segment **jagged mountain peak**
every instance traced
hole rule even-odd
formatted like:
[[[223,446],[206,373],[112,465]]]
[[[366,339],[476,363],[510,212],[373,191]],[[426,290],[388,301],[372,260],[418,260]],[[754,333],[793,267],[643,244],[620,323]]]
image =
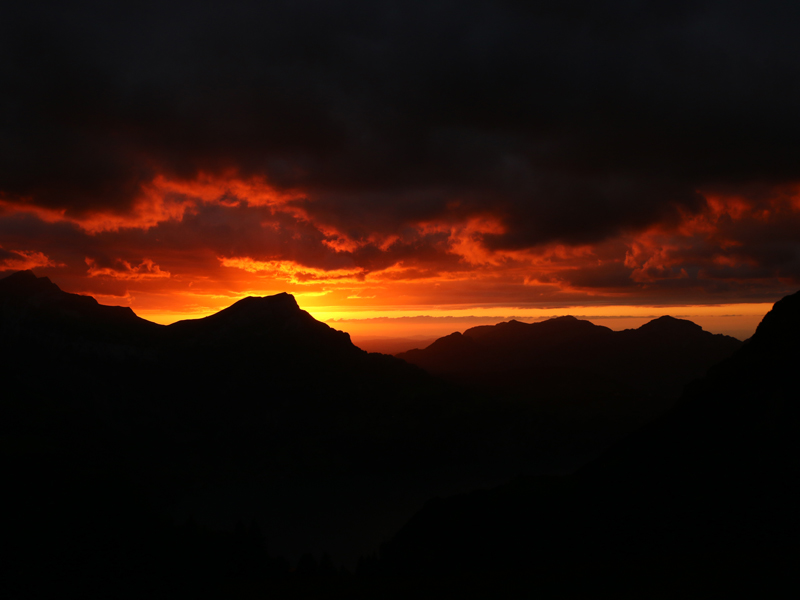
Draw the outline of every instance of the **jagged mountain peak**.
[[[263,340],[269,338],[271,343],[337,348],[341,352],[361,351],[352,344],[349,334],[337,330],[317,320],[305,310],[301,309],[293,295],[284,292],[275,295],[260,297],[251,296],[239,300],[232,305],[212,315],[203,318],[180,321],[167,326],[167,334],[176,340],[191,340],[195,343],[208,344],[239,344],[246,340]]]
[[[238,301],[225,310],[229,310],[233,309],[241,311],[260,311],[266,309],[275,309],[277,308],[289,310],[301,310],[294,296],[286,292],[282,292],[277,294],[269,296],[249,296]]]
[[[2,280],[6,282],[27,281],[38,279],[32,270],[29,269],[18,271],[9,275]]]
[[[72,352],[82,355],[103,356],[109,352],[129,352],[163,327],[140,318],[128,307],[100,305],[93,297],[63,291],[47,277],[37,277],[31,270],[17,272],[0,280],[0,337],[10,341],[3,347],[2,352],[13,352],[14,348],[25,347],[34,352],[57,349],[62,353],[66,347]]]
[[[37,294],[53,294],[61,292],[60,288],[47,277],[37,277],[33,271],[29,270],[19,271],[0,279],[0,292],[5,295],[24,296],[31,296]]]
[[[6,303],[9,307],[45,309],[62,313],[72,318],[82,318],[121,319],[129,321],[145,322],[156,327],[156,325],[137,316],[130,307],[102,305],[93,296],[65,292],[47,277],[38,277],[30,270],[16,272],[0,280],[0,302]]]
[[[274,295],[261,297],[249,296],[239,300],[230,306],[214,314],[203,318],[180,321],[170,326],[175,329],[201,325],[216,325],[230,327],[244,327],[280,323],[294,319],[299,319],[315,321],[307,312],[301,309],[293,295],[284,292]]]

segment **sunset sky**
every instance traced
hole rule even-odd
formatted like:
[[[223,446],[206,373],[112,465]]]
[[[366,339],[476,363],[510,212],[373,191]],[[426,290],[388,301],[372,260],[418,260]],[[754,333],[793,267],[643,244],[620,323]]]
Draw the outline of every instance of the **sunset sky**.
[[[70,2],[4,3],[0,20],[0,276],[28,267],[68,291],[92,295],[102,303],[131,306],[138,315],[163,323],[210,314],[245,296],[290,292],[312,314],[356,335],[436,335],[513,316],[534,320],[560,314],[578,314],[619,329],[665,313],[690,318],[714,331],[747,337],[773,301],[800,288],[800,7],[784,2],[710,2],[324,1],[262,2]]]

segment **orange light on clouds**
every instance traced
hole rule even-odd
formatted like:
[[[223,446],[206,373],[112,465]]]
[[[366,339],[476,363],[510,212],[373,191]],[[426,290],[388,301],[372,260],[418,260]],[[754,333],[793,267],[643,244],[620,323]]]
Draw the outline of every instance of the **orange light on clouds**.
[[[139,266],[133,266],[126,261],[119,261],[120,268],[116,269],[108,267],[104,268],[99,267],[94,259],[88,258],[85,259],[89,269],[87,273],[89,277],[110,277],[114,279],[129,280],[139,280],[169,278],[171,274],[167,271],[162,271],[161,268],[150,259],[145,259]]]
[[[45,267],[55,267],[62,266],[57,263],[41,252],[25,250],[16,250],[11,252],[12,256],[0,260],[0,268],[10,270],[24,270]]]
[[[397,230],[371,231],[331,224],[313,211],[314,200],[298,190],[278,190],[262,178],[241,178],[234,172],[215,175],[201,173],[187,181],[160,175],[141,187],[140,194],[126,212],[97,211],[76,215],[0,199],[2,216],[29,215],[46,224],[72,223],[70,238],[88,240],[86,253],[66,254],[76,265],[54,259],[49,248],[26,245],[25,239],[13,242],[25,250],[0,249],[0,266],[9,269],[34,268],[45,269],[63,289],[94,295],[103,303],[128,305],[145,318],[164,323],[210,315],[249,295],[294,294],[302,306],[320,319],[347,319],[336,323],[361,335],[430,335],[432,322],[392,320],[396,317],[464,317],[464,330],[474,317],[495,322],[512,317],[534,320],[569,314],[596,320],[613,328],[633,327],[662,314],[686,317],[714,331],[748,338],[769,306],[762,295],[750,294],[749,289],[768,289],[776,281],[790,287],[793,278],[762,269],[757,253],[748,253],[749,230],[757,230],[759,239],[769,238],[780,225],[800,214],[800,187],[778,191],[768,200],[705,192],[706,204],[695,212],[683,211],[678,221],[659,222],[591,244],[570,244],[558,241],[511,249],[497,243],[510,227],[501,217],[485,211],[473,214],[444,214],[434,220],[403,223]],[[61,268],[70,270],[66,287],[56,276]],[[727,289],[732,304],[722,305]]]
[[[241,269],[251,273],[261,274],[265,278],[280,280],[295,284],[319,283],[358,283],[363,281],[365,270],[361,268],[347,269],[326,270],[304,266],[292,261],[281,260],[265,261],[259,261],[246,257],[238,257],[228,258],[220,257],[219,260],[222,266]]]
[[[74,223],[91,234],[129,228],[150,229],[165,221],[173,220],[180,221],[186,212],[199,202],[216,203],[224,205],[242,201],[251,206],[283,207],[286,211],[299,214],[300,209],[284,206],[288,201],[300,197],[302,193],[291,190],[278,190],[261,177],[241,179],[232,171],[222,176],[200,173],[192,180],[171,179],[163,175],[158,175],[151,181],[141,186],[140,193],[129,209],[124,212],[96,209],[80,215],[69,215],[65,209],[51,209],[40,207],[28,202],[12,202],[0,198],[0,207],[9,214],[28,213],[48,223],[63,221]]]

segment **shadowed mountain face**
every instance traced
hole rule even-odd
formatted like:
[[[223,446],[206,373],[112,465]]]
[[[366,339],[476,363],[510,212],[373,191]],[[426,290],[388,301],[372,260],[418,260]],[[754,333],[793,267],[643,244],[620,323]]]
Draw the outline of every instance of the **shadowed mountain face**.
[[[385,540],[430,497],[501,483],[517,473],[569,468],[608,443],[608,434],[584,436],[585,428],[540,412],[534,403],[508,404],[458,389],[395,357],[367,353],[352,345],[349,336],[311,318],[287,293],[265,298],[247,298],[211,317],[161,326],[139,319],[129,309],[101,306],[91,298],[65,293],[47,279],[23,271],[0,281],[0,392],[0,449],[11,474],[8,485],[18,490],[20,523],[35,523],[41,537],[62,550],[47,530],[61,531],[60,540],[70,540],[81,526],[87,533],[80,539],[102,541],[82,548],[85,554],[99,560],[96,547],[106,543],[125,546],[144,520],[191,518],[210,529],[232,529],[237,520],[256,518],[266,533],[268,550],[295,558],[306,551],[331,552],[336,560],[350,564]]]
[[[686,384],[704,375],[708,368],[726,358],[741,346],[741,342],[728,336],[711,334],[692,322],[666,316],[652,321],[635,330],[616,331],[568,316],[531,324],[512,321],[492,326],[477,327],[439,339],[423,350],[413,350],[396,355],[450,381],[502,390],[507,394],[550,397],[560,389],[585,387],[581,392],[594,396],[600,388],[614,387],[619,394],[630,390],[666,398],[677,398]]]
[[[428,495],[424,477],[407,487],[406,474],[453,467],[465,445],[454,444],[445,416],[455,401],[448,387],[416,367],[389,356],[369,354],[352,345],[349,336],[311,318],[287,293],[265,298],[247,298],[211,317],[161,326],[139,319],[129,309],[101,306],[92,298],[65,293],[46,279],[23,271],[0,281],[0,430],[3,460],[14,465],[24,515],[41,519],[23,506],[42,506],[33,496],[57,498],[64,506],[60,519],[77,523],[76,513],[90,521],[103,513],[92,498],[101,498],[105,480],[118,482],[117,512],[139,518],[143,509],[182,520],[192,517],[211,528],[232,528],[237,519],[258,518],[274,551],[296,556],[310,550],[338,552],[337,560],[354,559],[384,538],[399,524],[396,514],[409,515]]]
[[[718,585],[755,568],[763,587],[774,574],[784,581],[790,567],[795,569],[800,535],[800,452],[796,443],[800,424],[796,372],[800,359],[800,296],[799,292],[776,303],[747,344],[688,388],[676,407],[661,418],[637,432],[567,479],[524,478],[490,491],[478,492],[428,504],[384,549],[384,568],[402,573],[462,573],[533,570],[553,583],[551,573],[599,580],[614,570],[678,586],[690,573]],[[663,326],[656,321],[637,331]]]

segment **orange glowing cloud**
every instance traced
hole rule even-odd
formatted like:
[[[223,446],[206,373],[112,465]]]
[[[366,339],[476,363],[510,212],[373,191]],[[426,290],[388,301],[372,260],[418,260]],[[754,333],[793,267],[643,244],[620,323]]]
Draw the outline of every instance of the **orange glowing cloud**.
[[[139,281],[143,280],[168,278],[172,275],[167,271],[164,271],[150,259],[145,259],[142,263],[137,266],[132,266],[129,262],[122,260],[118,260],[113,267],[100,267],[95,260],[87,257],[85,261],[89,268],[87,272],[89,277],[106,277],[121,280],[134,280]]]
[[[497,218],[489,216],[470,218],[466,223],[450,226],[449,236],[450,252],[458,256],[467,263],[471,265],[500,265],[504,259],[501,253],[488,250],[485,245],[483,235],[488,234],[502,234],[506,232],[506,228]]]
[[[326,270],[304,266],[292,261],[281,260],[263,261],[254,260],[248,257],[233,257],[229,258],[219,257],[220,264],[225,267],[241,269],[250,273],[258,274],[266,278],[281,280],[295,284],[342,283],[357,283],[363,281],[365,273],[363,268]]]
[[[15,251],[4,250],[0,245],[0,270],[7,270],[11,271],[32,269],[43,267],[57,267],[62,265],[52,260],[42,252],[22,250],[13,250]]]
[[[313,196],[298,204],[296,192],[278,192],[263,180],[201,175],[189,182],[158,176],[127,215],[97,214],[74,216],[56,211],[36,211],[28,205],[2,208],[0,235],[14,247],[28,248],[27,239],[45,240],[36,252],[0,253],[0,266],[51,269],[60,264],[60,282],[68,289],[124,302],[143,315],[164,322],[210,314],[246,295],[266,295],[284,291],[297,295],[309,311],[341,316],[362,311],[405,311],[418,310],[473,311],[507,306],[509,315],[534,306],[588,306],[593,303],[621,305],[717,301],[722,296],[756,302],[800,283],[795,247],[800,215],[797,189],[757,197],[706,192],[707,202],[693,211],[592,243],[551,242],[528,246],[504,245],[504,236],[513,235],[508,215],[482,210],[401,223],[373,231],[341,221],[334,226],[312,210]]]
[[[253,177],[245,179],[240,178],[235,171],[229,171],[222,175],[214,175],[206,173],[199,173],[193,180],[171,180],[162,175],[157,176],[147,188],[149,193],[157,197],[162,197],[172,194],[180,195],[200,200],[204,202],[219,202],[225,204],[233,204],[243,201],[252,206],[281,206],[303,194],[297,191],[279,191],[268,183],[264,177]]]
[[[199,173],[193,180],[175,180],[159,174],[141,187],[140,194],[129,209],[123,212],[97,209],[78,215],[69,214],[66,209],[52,209],[38,206],[32,203],[18,200],[13,202],[0,198],[0,206],[7,214],[24,213],[31,214],[45,222],[52,223],[65,221],[76,224],[90,234],[131,228],[148,230],[168,220],[180,221],[186,213],[201,203],[214,203],[229,206],[244,203],[250,206],[273,207],[303,217],[302,211],[295,207],[286,206],[288,202],[302,195],[295,191],[280,191],[268,184],[263,177],[239,178],[234,171],[221,175]]]

